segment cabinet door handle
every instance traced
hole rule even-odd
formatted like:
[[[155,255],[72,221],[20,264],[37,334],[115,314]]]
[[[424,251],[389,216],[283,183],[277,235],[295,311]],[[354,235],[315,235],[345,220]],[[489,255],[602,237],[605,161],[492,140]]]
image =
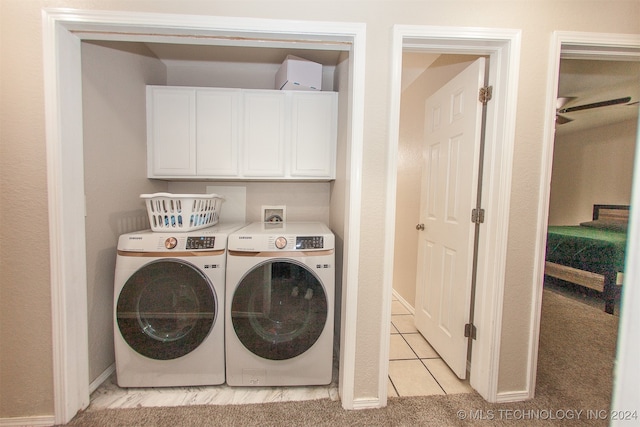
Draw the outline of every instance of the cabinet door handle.
[[[421,223],[416,225],[416,230],[423,231],[424,231],[425,227],[424,224]]]

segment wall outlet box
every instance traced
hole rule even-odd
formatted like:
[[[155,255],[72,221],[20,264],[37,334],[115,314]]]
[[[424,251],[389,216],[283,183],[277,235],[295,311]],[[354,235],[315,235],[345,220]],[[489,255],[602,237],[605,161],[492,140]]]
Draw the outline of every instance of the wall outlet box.
[[[262,206],[262,214],[263,222],[286,222],[286,206]]]

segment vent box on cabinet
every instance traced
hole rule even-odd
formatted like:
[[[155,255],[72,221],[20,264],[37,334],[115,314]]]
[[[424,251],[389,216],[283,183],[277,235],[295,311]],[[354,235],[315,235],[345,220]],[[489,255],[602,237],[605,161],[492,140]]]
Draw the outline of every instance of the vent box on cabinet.
[[[275,83],[275,88],[281,90],[321,90],[322,76],[322,64],[291,55],[288,55],[279,69],[276,74]]]

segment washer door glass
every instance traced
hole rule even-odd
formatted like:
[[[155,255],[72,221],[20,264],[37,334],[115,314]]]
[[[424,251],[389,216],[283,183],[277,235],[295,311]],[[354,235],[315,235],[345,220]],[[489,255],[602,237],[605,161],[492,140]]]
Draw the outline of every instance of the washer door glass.
[[[128,279],[119,295],[116,310],[116,317],[119,330],[126,342],[137,352],[152,359],[163,360],[174,359],[188,354],[200,345],[209,334],[215,322],[217,309],[216,296],[209,280],[201,271],[191,264],[177,259],[153,261],[139,269]]]
[[[263,358],[273,360],[281,360],[293,358],[303,353],[313,346],[323,331],[328,316],[328,302],[323,286],[315,274],[304,265],[291,260],[273,260],[256,265],[241,280],[234,293],[231,306],[231,319],[235,333],[244,346],[253,353]]]

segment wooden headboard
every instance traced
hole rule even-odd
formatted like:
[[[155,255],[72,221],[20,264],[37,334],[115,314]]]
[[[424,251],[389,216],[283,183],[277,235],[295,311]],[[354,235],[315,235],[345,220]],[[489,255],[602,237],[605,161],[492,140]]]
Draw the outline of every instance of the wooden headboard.
[[[597,220],[599,219],[621,221],[628,222],[630,205],[606,205],[594,204],[593,211],[593,220]]]

